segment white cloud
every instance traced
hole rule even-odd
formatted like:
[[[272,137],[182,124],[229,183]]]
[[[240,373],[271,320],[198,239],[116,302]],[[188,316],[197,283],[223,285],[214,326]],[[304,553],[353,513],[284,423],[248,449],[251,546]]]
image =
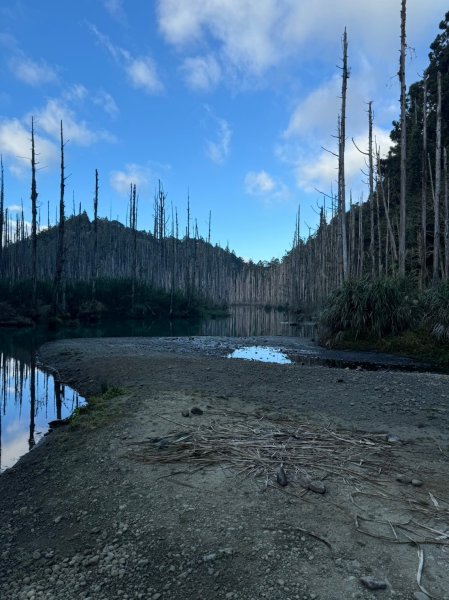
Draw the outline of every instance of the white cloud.
[[[141,89],[151,94],[161,92],[164,87],[159,79],[154,61],[149,57],[134,58],[128,53],[128,57],[126,60],[127,63],[125,67],[128,77],[135,88]]]
[[[274,191],[276,184],[274,180],[267,172],[262,170],[258,172],[252,171],[247,173],[244,180],[246,193],[253,195],[267,194]]]
[[[249,195],[260,197],[266,201],[279,200],[285,199],[289,197],[289,191],[286,185],[263,170],[261,171],[249,171],[244,178],[244,182],[245,192]]]
[[[206,152],[208,157],[214,162],[219,165],[223,164],[229,156],[232,132],[228,123],[223,119],[218,119],[218,129],[216,141],[206,140]]]
[[[15,204],[7,206],[7,209],[9,213],[21,213],[23,208],[22,206]]]
[[[112,17],[118,21],[123,21],[126,19],[126,15],[124,9],[122,0],[103,0],[103,3],[106,9]]]
[[[400,3],[389,0],[360,0],[356,3],[352,0],[341,0],[331,3],[326,0],[266,0],[256,2],[252,0],[241,0],[237,2],[222,0],[158,0],[158,17],[160,30],[167,42],[180,48],[213,42],[217,45],[221,56],[242,71],[259,74],[289,58],[295,57],[296,62],[306,60],[316,53],[318,43],[321,55],[335,58],[338,54],[340,36],[346,26],[349,32],[350,48],[369,56],[375,51],[377,59],[397,62],[400,10]],[[435,25],[447,10],[447,0],[432,0],[431,6],[426,2],[408,3],[408,35],[410,46],[415,47],[425,31],[434,31]],[[372,33],[367,36],[367,23]]]
[[[20,177],[29,172],[31,156],[31,118],[29,127],[25,127],[23,123],[17,119],[0,120],[0,146],[3,155],[9,158],[11,162],[7,165],[10,171],[15,175]],[[58,150],[56,145],[51,140],[35,134],[35,145],[40,166],[49,166],[55,163],[58,155]]]
[[[152,176],[151,169],[147,166],[131,163],[130,164],[126,164],[124,170],[113,171],[110,176],[110,182],[113,189],[121,195],[129,195],[131,184],[135,184],[138,190],[144,189],[148,187]]]
[[[158,75],[156,65],[153,59],[148,56],[135,57],[127,50],[118,46],[113,44],[107,36],[100,32],[95,25],[89,23],[89,29],[96,37],[101,44],[105,47],[112,57],[124,70],[132,85],[149,93],[153,94],[162,92],[164,88],[163,84]]]
[[[58,78],[55,70],[42,60],[38,62],[24,55],[20,54],[10,59],[9,63],[10,69],[16,78],[26,84],[32,86],[38,86],[43,84],[56,82]]]
[[[183,62],[181,68],[188,86],[192,89],[198,91],[208,91],[216,86],[219,82],[221,75],[221,69],[219,64],[215,57],[211,54],[204,56],[199,56],[186,58]]]
[[[82,120],[78,120],[74,111],[59,99],[50,99],[42,109],[35,112],[35,118],[39,128],[47,133],[51,137],[59,140],[60,132],[60,122],[63,121],[64,139],[81,146],[89,146],[99,141],[113,142],[115,139],[109,132],[103,131],[97,131],[90,129],[86,122]]]
[[[232,133],[229,123],[224,119],[215,115],[208,105],[205,105],[204,107],[209,117],[210,122],[213,123],[214,129],[214,139],[206,139],[206,154],[210,160],[218,165],[224,164],[229,156]]]
[[[112,118],[117,117],[120,111],[113,97],[108,93],[104,91],[100,91],[95,95],[93,96],[92,100],[95,105],[99,106]]]
[[[74,84],[64,91],[63,96],[64,100],[69,102],[73,101],[82,102],[88,95],[88,91],[86,87],[82,84]]]
[[[295,168],[295,172],[298,186],[302,189],[309,192],[316,188],[326,193],[330,191],[331,185],[336,190],[337,172],[337,158],[323,149],[315,152],[305,153],[298,162]],[[345,160],[345,166],[346,186],[348,191],[352,189],[356,198],[366,186],[366,175],[363,174],[367,172],[366,158],[350,140],[346,145]],[[386,154],[391,144],[388,131],[375,127],[372,133],[383,157]],[[355,144],[363,151],[367,151],[368,139],[368,132],[367,130],[354,137]]]

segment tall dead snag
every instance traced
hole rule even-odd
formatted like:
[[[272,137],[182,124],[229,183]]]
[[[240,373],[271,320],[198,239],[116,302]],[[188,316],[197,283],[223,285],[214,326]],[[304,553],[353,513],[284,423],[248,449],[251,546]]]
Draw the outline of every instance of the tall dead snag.
[[[399,230],[399,276],[405,276],[405,265],[406,249],[405,245],[406,237],[406,187],[407,183],[406,170],[406,90],[405,67],[406,45],[406,0],[402,0],[401,7],[401,39],[400,62],[399,75],[401,94],[400,93],[401,115],[400,155],[400,207]]]
[[[347,82],[349,75],[347,61],[347,51],[348,45],[346,27],[345,29],[342,43],[343,49],[342,86],[342,99],[339,127],[338,178],[338,208],[341,236],[341,245],[342,267],[343,281],[348,280],[348,249],[347,244],[346,221],[345,184],[345,152],[346,130],[346,108]]]
[[[2,156],[0,155],[0,208],[0,278],[4,277],[3,276],[3,249],[4,237],[3,233],[4,227],[4,172],[3,165]]]
[[[32,216],[31,233],[32,255],[32,301],[33,309],[36,310],[37,306],[37,197],[38,197],[36,181],[36,162],[35,149],[34,126],[34,119],[32,116],[31,127],[31,169],[32,173],[31,192],[31,208]]]
[[[436,124],[436,143],[435,166],[435,182],[434,205],[434,232],[433,255],[433,272],[432,281],[434,286],[438,283],[439,275],[440,237],[440,213],[441,191],[441,160],[442,156],[441,147],[441,111],[442,107],[441,92],[441,74],[438,70],[437,77],[437,101]]]
[[[368,104],[369,130],[368,153],[369,179],[369,193],[370,215],[370,248],[371,270],[372,279],[376,274],[375,249],[375,236],[374,213],[374,177],[373,154],[373,117],[372,100]]]
[[[65,205],[64,201],[65,183],[64,147],[63,134],[63,124],[61,120],[60,125],[60,151],[61,155],[60,174],[60,193],[59,214],[58,237],[55,276],[54,282],[55,286],[54,293],[54,307],[55,313],[65,310],[65,290],[64,273],[65,251],[65,243],[64,239],[65,231]]]
[[[98,274],[97,269],[97,263],[98,241],[98,202],[99,184],[98,171],[96,168],[95,173],[95,182],[94,205],[94,246],[93,250],[92,273],[92,300],[96,300],[96,282]]]
[[[443,153],[444,177],[444,250],[445,254],[444,271],[444,279],[447,281],[449,278],[449,192],[448,188],[449,184],[448,177],[447,150],[445,147]]]
[[[422,108],[423,114],[423,125],[422,158],[422,177],[421,200],[421,233],[420,256],[421,260],[420,277],[420,284],[422,289],[425,288],[427,277],[427,188],[428,184],[427,179],[427,102],[427,74],[425,74],[423,80],[423,104]]]

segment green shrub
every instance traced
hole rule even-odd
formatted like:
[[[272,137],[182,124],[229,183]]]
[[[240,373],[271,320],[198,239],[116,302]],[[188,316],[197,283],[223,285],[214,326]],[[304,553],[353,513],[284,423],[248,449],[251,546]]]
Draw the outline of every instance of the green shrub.
[[[396,335],[412,327],[418,322],[420,314],[419,300],[410,280],[395,278],[381,278],[373,280],[364,279],[348,281],[330,297],[322,316],[322,322],[332,338],[343,332],[348,332],[355,338],[373,338],[378,339],[391,334]]]
[[[449,282],[443,282],[439,287],[428,290],[424,293],[422,302],[423,306],[423,324],[427,331],[434,337],[442,341],[449,341]]]

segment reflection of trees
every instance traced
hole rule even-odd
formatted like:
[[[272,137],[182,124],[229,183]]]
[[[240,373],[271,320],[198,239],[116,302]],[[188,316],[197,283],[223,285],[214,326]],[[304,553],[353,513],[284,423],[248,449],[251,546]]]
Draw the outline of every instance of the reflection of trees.
[[[30,416],[29,435],[28,442],[30,451],[34,447],[35,443],[34,435],[35,433],[35,422],[36,400],[36,359],[34,349],[31,353],[30,376]]]
[[[66,388],[51,375],[40,370],[36,365],[36,354],[33,349],[24,360],[22,355],[20,359],[9,356],[4,352],[0,352],[0,469],[6,467],[2,463],[2,446],[6,453],[6,418],[13,423],[20,421],[23,417],[28,426],[21,426],[23,442],[28,444],[29,449],[33,448],[39,438],[41,433],[45,433],[49,421],[55,418],[61,419],[70,414],[79,404],[80,400],[78,394],[73,390]]]

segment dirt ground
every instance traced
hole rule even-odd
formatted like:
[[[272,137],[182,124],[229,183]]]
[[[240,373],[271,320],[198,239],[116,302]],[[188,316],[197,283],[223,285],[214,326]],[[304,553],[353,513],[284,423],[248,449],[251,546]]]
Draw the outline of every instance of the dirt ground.
[[[352,598],[449,599],[449,398],[448,375],[340,369],[296,363],[284,365],[224,359],[230,349],[255,343],[254,339],[206,338],[69,339],[45,345],[38,354],[42,363],[56,371],[63,380],[88,398],[116,385],[123,393],[108,400],[107,410],[78,417],[77,425],[57,429],[0,479],[0,599],[111,599],[340,600]],[[263,338],[256,343],[283,348],[293,356],[296,350],[294,338]]]

